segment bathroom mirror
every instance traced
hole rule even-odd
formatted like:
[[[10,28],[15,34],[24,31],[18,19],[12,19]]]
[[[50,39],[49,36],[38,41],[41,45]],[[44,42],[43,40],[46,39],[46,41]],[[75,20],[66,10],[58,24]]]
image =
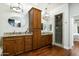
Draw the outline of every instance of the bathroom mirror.
[[[8,22],[11,26],[16,27],[21,27],[25,25],[24,21],[25,23],[24,19],[23,19],[20,17],[10,17],[8,20]]]
[[[52,24],[45,24],[44,22],[43,26],[43,30],[46,31],[52,31]]]
[[[79,34],[79,15],[73,17],[74,21],[74,29],[75,31],[74,32],[78,34]]]

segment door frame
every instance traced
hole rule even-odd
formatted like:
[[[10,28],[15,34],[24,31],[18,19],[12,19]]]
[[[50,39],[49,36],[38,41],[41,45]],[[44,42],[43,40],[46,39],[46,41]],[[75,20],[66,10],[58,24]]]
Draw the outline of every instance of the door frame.
[[[64,36],[63,33],[63,14],[65,13],[62,12],[60,13],[58,13],[54,15],[54,45],[56,45],[60,47],[63,47],[64,46],[63,37]],[[60,14],[61,14],[62,14],[62,44],[59,44],[55,42],[55,16]]]

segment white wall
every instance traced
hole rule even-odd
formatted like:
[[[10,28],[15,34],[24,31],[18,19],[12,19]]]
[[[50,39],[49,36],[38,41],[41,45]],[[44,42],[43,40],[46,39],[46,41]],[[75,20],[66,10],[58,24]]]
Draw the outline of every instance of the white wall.
[[[6,32],[15,32],[13,31],[19,32],[23,32],[27,30],[28,24],[28,16],[26,12],[25,16],[25,19],[24,19],[26,23],[26,26],[20,28],[12,27],[8,22],[8,18],[14,16],[16,14],[12,14],[10,10],[10,7],[8,5],[4,4],[0,4],[0,25],[1,23],[0,28],[0,36],[1,36]]]
[[[74,17],[79,15],[79,3],[71,3],[73,4],[69,4],[70,10],[70,22],[71,20],[70,25],[70,46],[72,47],[74,45],[73,42],[73,35],[75,30],[74,27]]]
[[[69,9],[68,4],[65,4],[61,6],[56,8],[52,11],[53,17],[53,26],[54,24],[53,29],[54,35],[53,33],[54,37],[54,41],[55,39],[55,26],[54,28],[55,24],[54,22],[55,22],[54,16],[57,14],[62,13],[63,13],[63,45],[62,46],[67,49],[69,48]]]

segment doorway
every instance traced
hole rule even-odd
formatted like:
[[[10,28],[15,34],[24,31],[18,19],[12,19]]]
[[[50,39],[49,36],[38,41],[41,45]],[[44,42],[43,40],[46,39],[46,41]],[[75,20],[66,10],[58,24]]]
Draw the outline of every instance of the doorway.
[[[62,13],[55,15],[55,43],[60,44],[62,44],[62,40],[63,42],[62,37],[62,23],[63,13]]]
[[[73,35],[73,40],[72,41],[73,43],[71,51],[71,55],[74,56],[79,56],[79,15],[74,16],[72,17],[73,21],[73,28],[72,26],[73,31],[71,32],[73,32],[72,37]]]

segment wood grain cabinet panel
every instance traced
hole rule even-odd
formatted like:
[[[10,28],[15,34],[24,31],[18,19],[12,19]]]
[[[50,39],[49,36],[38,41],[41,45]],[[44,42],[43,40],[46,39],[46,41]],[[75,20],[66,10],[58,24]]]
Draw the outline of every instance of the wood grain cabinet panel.
[[[52,45],[52,35],[42,35],[40,42],[40,47],[47,46],[48,45]]]
[[[41,33],[39,29],[34,29],[33,34],[33,49],[37,49],[40,48],[40,45]]]
[[[14,45],[15,41],[13,37],[5,37],[7,38],[3,38],[3,55],[9,55],[10,56],[15,55],[15,43]]]
[[[41,26],[41,10],[35,8],[31,8],[29,11],[29,31],[32,32],[34,32],[32,30],[36,28],[39,28],[40,30]]]
[[[34,16],[33,24],[33,28],[41,28],[41,11],[40,11],[36,9],[34,9],[34,14],[33,18]]]
[[[46,45],[46,39],[44,35],[41,37],[40,46],[41,47],[47,46]]]
[[[24,36],[18,36],[14,37],[15,39],[15,43],[16,45],[15,44],[16,54],[18,54],[25,52],[24,51]]]
[[[52,40],[53,36],[54,35],[48,35],[49,40],[48,38],[47,42],[48,40],[48,44],[52,45],[53,39]]]
[[[25,50],[24,48],[25,52],[33,50],[32,49],[32,36],[25,36],[25,41],[24,39],[25,46],[24,44]]]

